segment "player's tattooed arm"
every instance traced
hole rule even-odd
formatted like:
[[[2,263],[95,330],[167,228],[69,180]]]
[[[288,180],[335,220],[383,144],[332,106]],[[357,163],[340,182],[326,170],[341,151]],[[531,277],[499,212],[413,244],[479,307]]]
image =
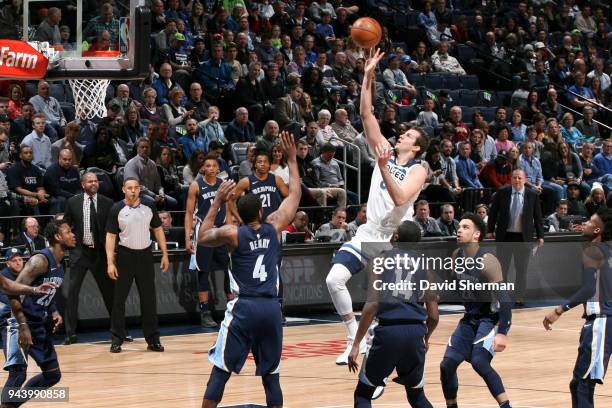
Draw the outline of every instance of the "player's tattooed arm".
[[[186,250],[191,254],[195,254],[195,250],[192,245],[192,236],[193,216],[195,209],[199,188],[197,181],[194,180],[190,185],[188,191],[184,224],[185,230],[185,236]]]
[[[214,200],[198,232],[198,244],[205,246],[214,247],[226,245],[232,248],[237,247],[238,241],[237,228],[233,225],[225,225],[219,228],[214,228],[214,222],[219,210],[221,206],[226,204],[236,186],[233,180],[227,180],[222,183],[218,189]]]
[[[42,294],[46,294],[51,289],[56,287],[56,285],[52,283],[46,283],[37,287],[33,287],[21,282],[14,281],[7,279],[3,276],[0,276],[0,290],[5,293],[9,295],[19,295]],[[39,258],[36,255],[35,258]],[[45,257],[41,255],[41,257]]]

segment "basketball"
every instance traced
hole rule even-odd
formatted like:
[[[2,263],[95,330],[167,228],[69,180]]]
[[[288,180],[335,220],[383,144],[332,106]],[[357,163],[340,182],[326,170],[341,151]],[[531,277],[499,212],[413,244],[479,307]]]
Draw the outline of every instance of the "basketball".
[[[352,25],[350,34],[353,41],[360,47],[368,49],[376,46],[380,42],[382,35],[382,29],[379,23],[375,19],[368,17],[363,17],[356,20]]]

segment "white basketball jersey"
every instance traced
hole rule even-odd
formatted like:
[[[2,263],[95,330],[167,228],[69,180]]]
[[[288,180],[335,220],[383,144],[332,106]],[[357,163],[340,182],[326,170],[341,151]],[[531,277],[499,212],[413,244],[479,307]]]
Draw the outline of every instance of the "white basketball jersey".
[[[367,212],[367,223],[372,223],[384,228],[395,230],[403,220],[412,220],[414,213],[414,204],[420,192],[420,190],[404,204],[398,207],[394,203],[384,183],[380,169],[377,162],[373,172],[368,199]],[[418,164],[414,163],[404,166],[396,164],[395,158],[391,158],[388,162],[388,166],[390,174],[398,186],[405,186],[408,182],[410,173]]]

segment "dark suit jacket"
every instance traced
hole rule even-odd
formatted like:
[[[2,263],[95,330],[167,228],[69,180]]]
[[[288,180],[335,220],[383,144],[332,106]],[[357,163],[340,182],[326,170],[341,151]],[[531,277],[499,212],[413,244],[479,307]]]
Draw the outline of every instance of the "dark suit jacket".
[[[296,103],[296,111],[292,111],[292,100],[290,95],[288,95],[279,99],[276,103],[274,115],[281,129],[290,124],[294,123],[298,123],[302,126],[304,126],[304,121],[299,112],[299,107]]]
[[[11,246],[19,247],[23,250],[27,250],[31,254],[37,251],[44,249],[46,245],[45,239],[40,235],[33,239],[32,245],[27,239],[25,235],[25,232],[21,232],[13,242]]]
[[[496,236],[496,241],[501,242],[505,241],[506,232],[509,226],[510,220],[510,210],[512,190],[512,186],[504,186],[498,190],[493,199],[490,213],[488,219],[488,229],[490,233],[495,232]],[[522,217],[522,228],[523,242],[533,241],[534,234],[538,238],[544,238],[541,209],[537,193],[535,190],[525,187]]]
[[[79,257],[82,249],[84,232],[84,220],[83,207],[84,193],[80,193],[72,197],[67,201],[64,216],[64,220],[72,227],[76,236],[77,244],[76,248],[72,252],[75,256],[75,260]],[[103,252],[104,248],[106,235],[105,230],[108,215],[113,204],[112,200],[98,192],[97,199],[97,224],[98,236],[94,238],[96,247]]]

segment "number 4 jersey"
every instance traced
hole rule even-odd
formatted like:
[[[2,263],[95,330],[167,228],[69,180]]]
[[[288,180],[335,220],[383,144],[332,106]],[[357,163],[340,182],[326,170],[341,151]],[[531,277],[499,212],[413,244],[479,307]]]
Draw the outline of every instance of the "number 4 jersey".
[[[258,231],[246,225],[238,226],[238,246],[231,252],[230,263],[230,281],[232,292],[239,297],[278,297],[279,277],[278,264],[281,253],[281,248],[275,228],[270,224],[262,223]]]
[[[61,264],[57,264],[54,256],[48,247],[34,254],[43,254],[47,259],[48,263],[47,272],[37,277],[30,285],[35,287],[48,282],[54,282],[58,288],[52,289],[46,295],[26,295],[22,302],[23,311],[26,317],[29,322],[42,322],[45,318],[47,314],[49,306],[53,301],[56,293],[64,280],[64,270]]]

